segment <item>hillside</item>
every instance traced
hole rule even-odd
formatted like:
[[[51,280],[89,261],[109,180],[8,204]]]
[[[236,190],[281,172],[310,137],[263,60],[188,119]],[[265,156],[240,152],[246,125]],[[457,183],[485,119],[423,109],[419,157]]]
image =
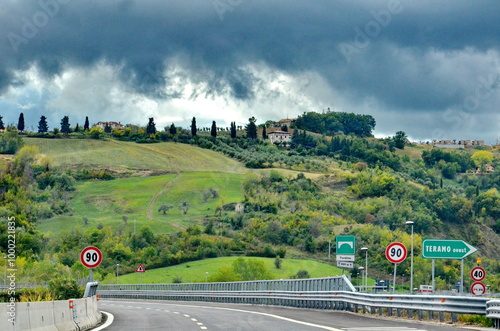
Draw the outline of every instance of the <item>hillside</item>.
[[[408,219],[415,222],[415,254],[416,282],[428,284],[430,261],[420,257],[422,238],[461,239],[479,248],[479,252],[466,260],[466,273],[477,257],[482,257],[493,284],[499,283],[500,265],[496,255],[500,247],[499,227],[500,203],[498,172],[475,174],[474,158],[481,149],[449,151],[417,146],[395,149],[390,140],[338,135],[333,137],[313,136],[303,131],[294,137],[290,146],[276,146],[262,141],[243,138],[199,136],[195,138],[184,137],[184,143],[150,141],[146,144],[107,139],[53,139],[25,138],[25,144],[37,146],[41,154],[29,147],[22,148],[5,172],[13,178],[3,177],[4,182],[19,189],[3,196],[7,209],[17,205],[18,219],[26,228],[26,244],[21,253],[27,258],[50,259],[69,268],[72,275],[86,272],[78,263],[78,246],[99,245],[106,257],[97,275],[103,279],[114,273],[116,263],[129,273],[141,262],[151,270],[202,259],[238,255],[269,257],[284,256],[298,258],[326,259],[330,242],[334,243],[337,234],[356,235],[358,248],[368,246],[371,274],[386,278],[391,266],[384,258],[384,248],[394,240],[410,245]],[[451,280],[457,278],[457,261],[436,260],[438,277]],[[409,261],[404,261],[398,268],[399,278],[409,274]],[[491,158],[498,166],[498,150],[490,149]],[[355,265],[363,265],[365,256],[359,251]],[[235,203],[242,203],[244,210],[240,213],[235,210]]]
[[[151,144],[140,144],[112,139],[99,140],[89,139],[55,139],[25,138],[25,144],[37,146],[43,154],[49,155],[55,166],[72,169],[107,169],[114,173],[122,176],[139,175],[148,175],[160,173],[172,173],[194,171],[214,171],[228,173],[243,173],[246,169],[239,163],[218,153],[201,149],[190,145],[170,142]]]

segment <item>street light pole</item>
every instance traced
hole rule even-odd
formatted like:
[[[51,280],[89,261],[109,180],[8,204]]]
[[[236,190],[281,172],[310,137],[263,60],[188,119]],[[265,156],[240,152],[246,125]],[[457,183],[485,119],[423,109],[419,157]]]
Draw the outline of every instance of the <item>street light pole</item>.
[[[119,268],[119,264],[116,264],[116,284],[118,284],[119,269],[117,268]]]
[[[364,272],[365,280],[365,287],[367,287],[367,283],[368,269],[368,248],[366,247],[362,247],[361,250],[365,252],[365,274]]]
[[[364,268],[365,269],[364,267],[359,267],[358,270],[360,270],[361,274],[361,282],[363,282],[363,277],[364,279],[363,275],[364,277],[363,272]],[[361,285],[360,287],[360,292],[361,290]]]
[[[414,245],[414,222],[412,221],[407,221],[406,223],[407,225],[411,225],[411,262],[410,281],[410,294],[414,293],[413,292],[413,269]]]

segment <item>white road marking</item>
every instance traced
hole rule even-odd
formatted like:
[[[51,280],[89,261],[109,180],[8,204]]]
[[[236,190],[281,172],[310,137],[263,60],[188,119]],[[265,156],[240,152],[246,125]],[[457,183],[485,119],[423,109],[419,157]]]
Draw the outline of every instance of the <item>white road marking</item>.
[[[197,319],[193,318],[190,319],[195,322],[197,321]]]
[[[114,316],[110,313],[102,311],[101,311],[102,313],[107,315],[107,319],[105,323],[97,328],[93,329],[93,331],[98,331],[102,330],[106,328],[112,324],[114,320]]]
[[[327,326],[295,320],[290,318],[283,317],[278,315],[271,314],[259,312],[249,311],[237,309],[220,307],[199,306],[195,305],[181,305],[186,307],[203,308],[208,309],[225,310],[259,315],[270,317],[298,324],[314,327],[331,331],[344,331],[344,330]],[[180,305],[175,305],[179,307]],[[170,304],[165,304],[168,305]]]
[[[425,329],[421,329],[402,327],[361,327],[357,328],[345,328],[342,330],[349,331],[426,331]]]
[[[190,317],[190,315],[184,314],[183,315],[183,316],[188,317]]]
[[[203,326],[201,326],[200,329],[207,330],[207,327]]]

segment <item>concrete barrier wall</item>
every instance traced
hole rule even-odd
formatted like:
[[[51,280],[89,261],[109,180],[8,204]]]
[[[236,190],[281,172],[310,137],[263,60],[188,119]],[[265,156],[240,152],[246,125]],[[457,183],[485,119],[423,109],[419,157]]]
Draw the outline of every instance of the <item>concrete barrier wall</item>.
[[[0,331],[17,331],[21,330],[40,331],[74,331],[90,329],[98,324],[101,320],[101,314],[98,310],[96,296],[86,298],[73,300],[73,308],[70,308],[69,300],[40,302],[20,303],[16,302],[15,306],[5,303],[0,303]],[[15,313],[15,324],[8,320],[12,317],[12,313]]]

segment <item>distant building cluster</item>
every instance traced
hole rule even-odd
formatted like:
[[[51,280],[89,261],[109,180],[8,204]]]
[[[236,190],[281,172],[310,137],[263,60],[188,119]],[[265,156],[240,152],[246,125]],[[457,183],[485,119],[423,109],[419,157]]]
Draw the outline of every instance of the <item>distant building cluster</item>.
[[[94,125],[97,127],[101,127],[99,128],[103,129],[107,126],[108,126],[112,129],[119,128],[117,129],[121,129],[125,126],[118,122],[98,122],[98,123]]]
[[[452,140],[434,140],[430,141],[420,142],[421,145],[431,145],[442,148],[462,148],[480,146],[484,146],[485,144],[484,140],[462,140],[454,139]]]

